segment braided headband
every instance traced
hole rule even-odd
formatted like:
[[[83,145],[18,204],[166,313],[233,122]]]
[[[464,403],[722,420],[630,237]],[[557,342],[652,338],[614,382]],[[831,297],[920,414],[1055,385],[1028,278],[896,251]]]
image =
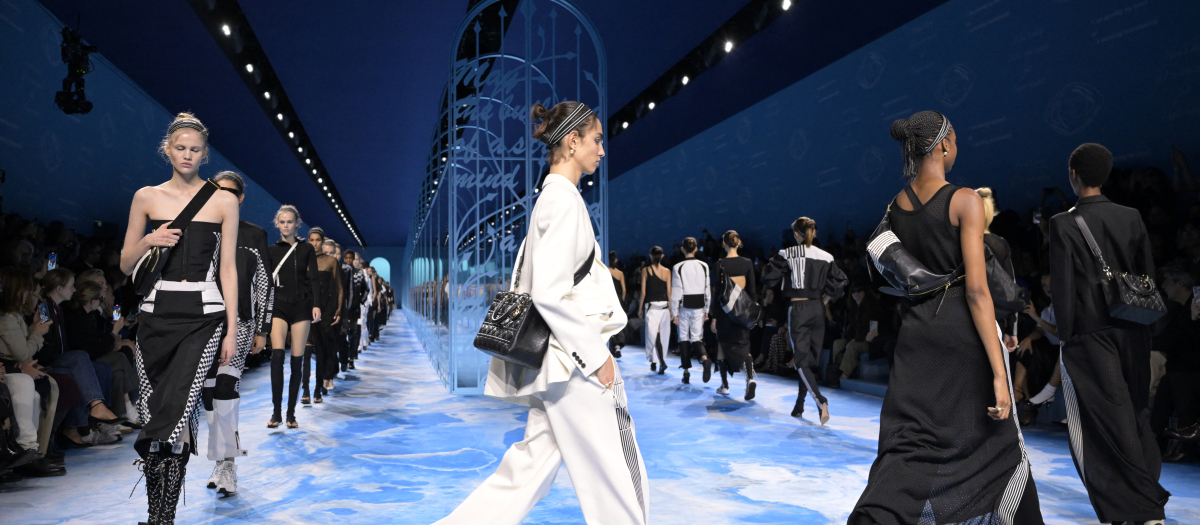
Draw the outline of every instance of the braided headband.
[[[590,117],[594,114],[592,110],[585,105],[580,103],[577,107],[554,131],[545,142],[549,146],[553,146],[561,140],[586,119]]]
[[[939,133],[929,145],[924,148],[924,153],[929,154],[941,142],[946,138],[950,127],[948,119],[945,115],[938,112],[938,115],[942,117],[943,121]]]
[[[172,123],[168,129],[168,136],[181,129],[188,128],[201,132],[207,140],[208,135],[208,131],[201,122],[195,119],[187,118],[182,119],[179,119]]]

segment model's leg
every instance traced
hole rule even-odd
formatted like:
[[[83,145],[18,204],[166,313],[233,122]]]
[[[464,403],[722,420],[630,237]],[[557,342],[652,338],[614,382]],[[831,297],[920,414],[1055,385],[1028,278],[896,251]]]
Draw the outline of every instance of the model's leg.
[[[562,457],[543,403],[535,398],[532,403],[528,415],[524,439],[512,445],[505,453],[496,471],[486,479],[447,517],[436,523],[440,525],[477,525],[483,523],[502,525],[518,525],[537,502],[549,492],[562,461]]]
[[[301,321],[292,324],[290,328],[292,340],[291,356],[291,379],[289,385],[289,394],[287,420],[287,424],[290,429],[298,427],[295,417],[295,407],[301,380],[301,368],[311,321]]]
[[[575,372],[562,389],[549,390],[544,396],[547,412],[560,451],[571,477],[585,520],[589,523],[612,525],[643,525],[649,522],[648,512],[650,487],[645,467],[636,439],[634,422],[628,410],[623,381],[617,368],[614,384],[610,390]]]
[[[272,319],[271,343],[272,347],[271,362],[271,372],[272,398],[274,409],[273,415],[267,427],[273,428],[282,422],[282,403],[284,383],[284,368],[286,348],[286,339],[288,328],[288,323],[279,317]]]

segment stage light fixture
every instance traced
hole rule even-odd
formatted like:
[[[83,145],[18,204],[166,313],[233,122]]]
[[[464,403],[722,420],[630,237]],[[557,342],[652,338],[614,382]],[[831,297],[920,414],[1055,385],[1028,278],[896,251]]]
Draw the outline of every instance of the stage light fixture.
[[[790,8],[792,4],[791,0],[783,0],[782,7],[783,10],[786,11]]]
[[[230,36],[231,34],[231,29],[229,25],[223,25],[222,27],[222,31],[225,36]]]
[[[683,76],[681,80],[682,84],[686,86],[689,82],[689,77],[685,75],[686,76]]]
[[[67,76],[62,82],[63,90],[55,93],[55,105],[66,114],[87,114],[92,110],[93,104],[86,100],[84,75],[94,71],[88,55],[98,52],[97,46],[83,45],[81,34],[77,31],[64,26],[62,30],[63,41],[60,45],[61,60],[67,64]]]
[[[724,48],[727,53],[730,52],[733,48],[733,44],[731,41],[727,41]]]
[[[629,125],[630,124],[626,121],[627,122],[623,122],[622,127],[622,129],[627,129]]]
[[[650,102],[648,105],[648,109],[651,110],[655,109],[656,106],[654,102]]]
[[[247,64],[245,67],[248,73],[253,73],[254,71],[254,66],[251,64]]]

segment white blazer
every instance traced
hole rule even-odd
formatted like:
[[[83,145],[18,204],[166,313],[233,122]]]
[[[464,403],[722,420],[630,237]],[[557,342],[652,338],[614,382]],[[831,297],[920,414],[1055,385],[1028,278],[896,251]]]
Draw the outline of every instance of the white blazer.
[[[519,292],[530,294],[534,304],[552,332],[547,352],[540,370],[527,369],[495,358],[491,360],[485,395],[528,405],[530,396],[543,391],[552,383],[568,381],[576,369],[586,379],[597,381],[592,375],[611,357],[606,344],[608,339],[623,329],[627,321],[606,267],[600,260],[601,250],[596,242],[586,204],[575,185],[561,175],[548,174],[530,216]],[[574,275],[594,250],[590,272],[579,285],[574,285]]]

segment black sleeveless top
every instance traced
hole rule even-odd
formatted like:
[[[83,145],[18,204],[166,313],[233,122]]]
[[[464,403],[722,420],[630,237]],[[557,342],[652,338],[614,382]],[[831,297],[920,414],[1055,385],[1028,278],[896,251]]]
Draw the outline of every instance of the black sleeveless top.
[[[889,215],[893,232],[908,251],[932,272],[936,274],[948,274],[954,272],[962,263],[962,253],[959,228],[951,225],[949,214],[950,203],[954,194],[960,187],[950,184],[946,184],[936,192],[928,202],[922,204],[909,185],[904,188],[914,208],[912,211],[903,210],[894,200]]]
[[[618,297],[622,301],[624,301],[624,293],[621,286],[621,282],[615,277],[612,277],[613,282],[615,291]]]
[[[319,292],[315,306],[317,306],[322,309],[322,317],[328,316],[330,320],[338,310],[338,286],[333,271],[339,267],[331,266],[329,270],[322,271],[318,270],[318,288]]]
[[[161,276],[164,281],[186,281],[190,282],[217,281],[219,274],[221,231],[221,225],[217,223],[197,221],[192,221],[185,231],[184,229],[178,242],[171,250]],[[156,229],[169,222],[165,220],[151,220],[151,228]]]
[[[668,294],[666,282],[656,276],[652,268],[647,268],[646,292],[645,303],[656,302],[662,301],[663,302],[668,301]]]

